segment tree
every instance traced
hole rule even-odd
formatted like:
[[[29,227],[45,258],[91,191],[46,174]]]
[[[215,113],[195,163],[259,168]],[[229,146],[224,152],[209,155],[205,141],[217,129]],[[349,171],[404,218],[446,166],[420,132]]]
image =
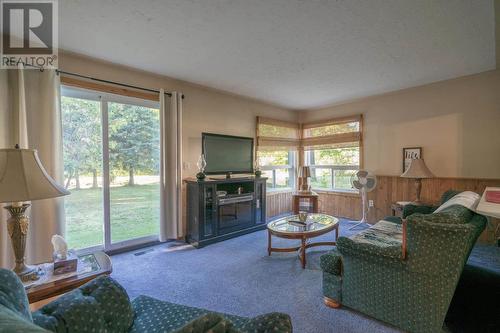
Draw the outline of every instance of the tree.
[[[110,156],[110,160],[114,168],[123,170],[127,172],[129,177],[128,185],[132,187],[135,183],[134,175],[138,172],[153,172],[158,170],[159,164],[159,114],[158,110],[140,106],[115,103],[109,103],[109,132],[110,138],[109,142]]]
[[[64,168],[67,179],[65,186],[68,188],[73,177],[76,181],[76,189],[80,189],[80,182],[79,177],[81,173],[89,172],[93,172],[93,186],[97,187],[97,171],[100,167],[101,163],[101,128],[100,103],[97,101],[87,100],[63,96],[61,99],[62,115]]]

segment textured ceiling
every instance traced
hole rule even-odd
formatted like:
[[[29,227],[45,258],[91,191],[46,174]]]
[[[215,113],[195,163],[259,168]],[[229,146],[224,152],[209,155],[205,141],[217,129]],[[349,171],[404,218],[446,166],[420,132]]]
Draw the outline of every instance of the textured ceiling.
[[[66,50],[251,97],[294,109],[314,108],[357,98],[479,72],[495,68],[494,15],[493,0],[221,0],[152,0],[148,1],[126,0],[59,0],[60,47]]]

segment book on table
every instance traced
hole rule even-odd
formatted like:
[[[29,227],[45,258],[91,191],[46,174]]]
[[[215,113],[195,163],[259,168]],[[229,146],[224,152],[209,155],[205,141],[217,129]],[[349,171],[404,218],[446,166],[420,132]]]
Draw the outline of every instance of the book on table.
[[[487,190],[486,192],[485,199],[487,202],[500,204],[500,191],[496,190]]]

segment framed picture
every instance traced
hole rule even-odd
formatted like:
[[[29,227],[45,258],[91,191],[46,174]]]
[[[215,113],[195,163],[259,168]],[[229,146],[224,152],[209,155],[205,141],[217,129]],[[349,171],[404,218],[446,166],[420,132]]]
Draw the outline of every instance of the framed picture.
[[[410,164],[412,159],[418,159],[422,158],[422,147],[410,147],[408,148],[403,148],[403,173],[407,170]]]

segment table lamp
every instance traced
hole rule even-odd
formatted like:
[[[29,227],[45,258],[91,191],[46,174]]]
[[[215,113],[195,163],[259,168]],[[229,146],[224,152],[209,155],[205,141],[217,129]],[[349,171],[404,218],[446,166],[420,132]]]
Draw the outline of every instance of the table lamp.
[[[298,178],[298,189],[299,193],[307,194],[311,193],[310,179],[311,175],[310,167],[308,166],[301,166],[303,167],[299,167]]]
[[[4,207],[11,215],[7,222],[8,233],[11,238],[15,259],[15,266],[13,270],[23,281],[34,280],[38,278],[35,268],[27,265],[24,263],[26,242],[29,224],[29,217],[25,214],[30,205],[29,201],[52,198],[71,194],[55,182],[48,174],[42,165],[38,157],[36,149],[20,149],[17,144],[15,149],[0,149],[0,203],[11,203],[11,205]]]
[[[413,204],[421,204],[420,196],[422,184],[421,180],[425,178],[433,178],[434,174],[429,170],[425,163],[423,159],[413,159],[409,167],[400,177],[407,178],[415,178],[415,184],[416,198]]]

